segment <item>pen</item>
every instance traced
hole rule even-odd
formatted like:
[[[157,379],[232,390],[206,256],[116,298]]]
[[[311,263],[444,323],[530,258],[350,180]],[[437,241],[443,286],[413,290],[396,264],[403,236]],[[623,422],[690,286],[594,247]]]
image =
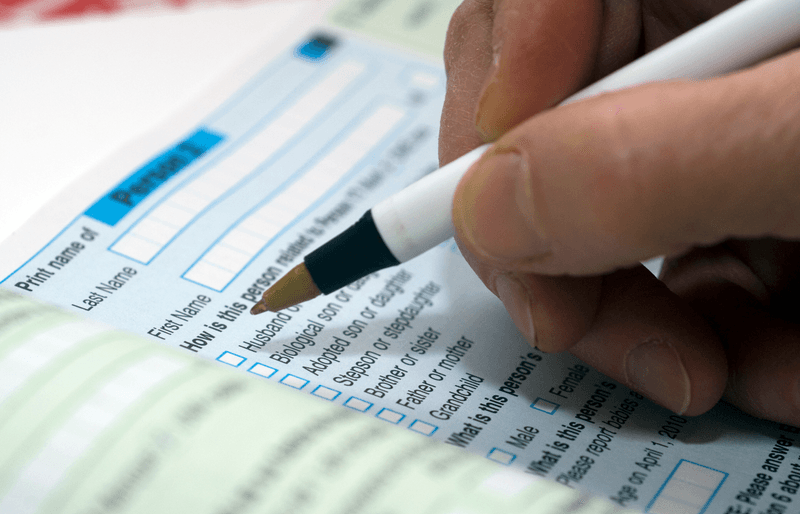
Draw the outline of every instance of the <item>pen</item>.
[[[351,227],[304,258],[304,262],[294,268],[266,291],[251,310],[252,314],[282,309],[334,291],[372,272],[405,262],[448,239],[454,235],[451,213],[453,196],[459,180],[491,145],[487,144],[475,149],[376,205]],[[746,0],[651,52],[564,100],[563,105],[603,93],[652,82],[674,79],[705,79],[740,69],[787,50],[800,41],[800,0]]]

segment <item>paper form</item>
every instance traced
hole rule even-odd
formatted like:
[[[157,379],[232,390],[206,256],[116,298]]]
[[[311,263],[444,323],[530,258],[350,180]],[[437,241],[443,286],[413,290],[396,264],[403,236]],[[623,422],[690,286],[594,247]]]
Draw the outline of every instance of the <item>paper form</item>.
[[[139,167],[119,171],[121,179],[104,197],[88,199],[85,211],[3,282],[4,288],[59,304],[66,309],[112,325],[250,377],[309,394],[344,411],[356,411],[421,438],[464,449],[499,465],[596,494],[620,505],[658,514],[793,512],[800,483],[800,430],[752,419],[723,404],[700,418],[683,418],[658,407],[568,355],[546,355],[532,349],[521,339],[498,301],[477,281],[451,241],[407,264],[370,275],[333,294],[282,312],[251,317],[247,312],[264,290],[313,249],[354,221],[378,200],[436,168],[436,139],[445,83],[444,71],[432,60],[389,49],[329,27],[312,33],[255,73],[253,78],[191,130],[161,141]]]
[[[612,505],[519,473],[510,475],[480,458],[422,438],[274,384],[256,381],[129,334],[82,321],[0,290],[0,363],[6,376],[16,377],[19,385],[0,401],[0,514],[134,512],[192,513],[301,512],[354,514],[375,512],[480,513],[500,511],[540,513],[567,505],[579,505],[593,514],[612,513]],[[65,350],[29,374],[6,364],[34,346],[53,341],[60,332]]]

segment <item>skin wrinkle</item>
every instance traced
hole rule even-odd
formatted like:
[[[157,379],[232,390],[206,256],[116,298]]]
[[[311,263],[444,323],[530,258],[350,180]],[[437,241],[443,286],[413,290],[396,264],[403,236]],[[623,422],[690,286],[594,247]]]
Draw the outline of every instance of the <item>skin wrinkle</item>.
[[[481,8],[481,3],[466,1],[461,4],[453,14],[448,32],[448,39],[452,40],[448,42],[444,57],[445,70],[448,80],[453,70],[453,64],[460,61],[453,59],[455,50],[462,50],[465,43],[473,43],[473,48],[481,50],[483,47],[480,41],[474,41],[467,36],[475,29],[483,29],[485,19],[493,20],[493,16],[486,16],[492,9]],[[476,70],[475,75],[479,75]]]
[[[445,67],[448,78],[447,83],[447,93],[441,119],[441,133],[447,135],[439,149],[440,164],[445,164],[457,156],[464,153],[464,149],[476,146],[479,142],[471,128],[473,117],[473,101],[482,81],[482,76],[489,62],[483,50],[490,41],[490,32],[487,26],[492,20],[491,7],[484,2],[467,0],[457,8],[450,24],[444,57]]]

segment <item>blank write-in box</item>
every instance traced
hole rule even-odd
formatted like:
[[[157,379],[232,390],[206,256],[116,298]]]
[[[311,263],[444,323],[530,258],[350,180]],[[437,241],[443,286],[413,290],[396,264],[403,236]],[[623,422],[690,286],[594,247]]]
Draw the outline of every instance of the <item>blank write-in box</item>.
[[[389,409],[387,408],[382,408],[376,415],[376,417],[385,421],[395,424],[397,424],[405,418],[405,415]]]
[[[238,367],[244,362],[246,361],[246,358],[228,351],[224,351],[216,360],[234,367]]]
[[[371,408],[373,404],[364,400],[351,396],[344,404],[345,406],[360,412],[365,412]]]
[[[275,368],[265,365],[261,363],[255,363],[249,368],[249,372],[264,378],[269,378],[273,376],[278,370]]]
[[[280,380],[281,383],[288,386],[299,390],[304,388],[310,381],[291,374],[287,374],[284,378]]]
[[[516,459],[516,455],[512,453],[506,451],[495,447],[487,453],[487,458],[495,462],[505,465],[509,465]]]
[[[727,477],[728,473],[704,466],[682,458],[644,511],[650,514],[703,514]]]
[[[158,205],[143,216],[110,246],[110,250],[143,264],[149,264],[176,236],[213,203],[227,194],[263,163],[270,159],[293,138],[301,134],[324,109],[334,104],[335,99],[365,71],[366,65],[356,61],[346,61],[333,70],[311,89],[286,108],[284,112],[263,127],[248,140],[217,162],[205,169],[178,191],[162,200]],[[221,280],[217,275],[213,280]]]
[[[253,211],[238,221],[183,274],[183,278],[216,291],[222,291],[256,255],[288,226],[321,198],[365,157],[399,124],[406,114],[405,109],[395,105],[383,105],[376,108],[351,131],[342,141],[319,160],[302,173],[291,183],[279,190]]]
[[[341,393],[341,392],[330,388],[325,386],[320,385],[312,391],[312,395],[331,401],[337,398]]]
[[[539,396],[530,406],[530,407],[541,412],[552,415],[555,413],[560,406],[561,405],[544,399]]]
[[[427,436],[430,436],[439,429],[437,426],[420,420],[415,420],[409,425],[409,429],[413,431]]]

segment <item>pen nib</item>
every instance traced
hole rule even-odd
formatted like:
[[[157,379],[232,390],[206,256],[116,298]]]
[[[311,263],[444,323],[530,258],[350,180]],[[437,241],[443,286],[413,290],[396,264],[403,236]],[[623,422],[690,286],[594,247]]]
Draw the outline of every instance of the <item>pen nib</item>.
[[[261,313],[265,312],[269,309],[268,308],[266,304],[263,300],[260,300],[251,308],[250,313],[253,315],[261,314]]]
[[[269,311],[275,312],[313,299],[321,294],[304,263],[301,263],[291,270],[263,293],[262,299],[251,308],[250,313],[254,315]]]

